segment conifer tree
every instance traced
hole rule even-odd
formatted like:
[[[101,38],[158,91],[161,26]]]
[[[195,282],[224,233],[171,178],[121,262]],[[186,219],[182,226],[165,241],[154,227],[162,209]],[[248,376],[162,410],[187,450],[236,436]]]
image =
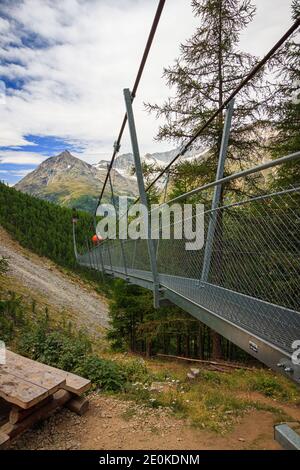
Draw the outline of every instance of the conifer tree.
[[[180,55],[174,65],[165,69],[164,74],[167,84],[176,93],[162,104],[146,104],[147,109],[166,121],[160,126],[157,139],[179,143],[192,136],[222,104],[253,67],[258,59],[249,53],[240,51],[238,47],[240,34],[253,19],[256,10],[251,0],[191,0],[195,16],[199,18],[199,26],[193,36],[180,46]],[[263,69],[259,74],[245,86],[236,99],[230,142],[227,159],[237,161],[241,167],[245,161],[253,161],[260,147],[256,130],[268,124],[264,113],[269,90],[263,76]],[[220,113],[214,123],[205,130],[197,142],[200,147],[209,149],[211,158],[206,161],[207,171],[207,180],[211,180],[215,175],[216,163],[219,153],[224,121],[224,113]]]
[[[275,107],[271,108],[275,122],[275,128],[276,132],[273,141],[273,157],[279,157],[293,153],[300,150],[300,54],[299,31],[296,31],[289,41],[287,41],[276,56],[273,62],[274,71],[279,81],[277,88],[277,98]],[[300,160],[296,160],[280,166],[277,171],[274,185],[279,188],[286,187],[291,185],[300,186]],[[295,20],[300,17],[300,0],[293,0],[292,5],[292,18]]]

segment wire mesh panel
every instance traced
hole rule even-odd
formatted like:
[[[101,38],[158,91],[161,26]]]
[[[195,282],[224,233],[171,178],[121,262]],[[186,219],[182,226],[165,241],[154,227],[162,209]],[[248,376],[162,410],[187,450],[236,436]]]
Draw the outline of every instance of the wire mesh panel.
[[[300,192],[296,190],[287,190],[268,196],[253,201],[249,200],[240,205],[225,207],[217,211],[217,223],[213,246],[211,264],[209,274],[209,282],[230,289],[276,304],[296,310],[300,310],[299,282],[300,276]]]
[[[208,218],[204,213],[203,222],[200,227],[197,223],[195,214],[187,218],[182,210],[182,218],[180,222],[172,220],[170,228],[170,239],[159,239],[157,242],[157,264],[159,273],[198,279],[201,273],[203,261],[203,246],[198,249],[187,249],[189,243],[196,243],[195,237],[202,238],[205,240],[208,226]],[[182,227],[182,235],[180,239],[177,239],[175,233],[179,223]],[[200,231],[203,231],[203,236],[201,236]]]

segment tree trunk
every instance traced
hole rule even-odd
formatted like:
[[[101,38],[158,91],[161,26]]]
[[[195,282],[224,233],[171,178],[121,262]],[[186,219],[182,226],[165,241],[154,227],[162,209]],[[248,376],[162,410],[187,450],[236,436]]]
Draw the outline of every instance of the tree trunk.
[[[170,337],[168,335],[164,334],[163,339],[163,348],[164,354],[168,354],[169,353],[170,341]]]
[[[181,336],[179,333],[177,336],[177,355],[181,355]]]
[[[199,327],[198,340],[198,357],[201,359],[203,359],[203,340],[202,329],[203,328]]]
[[[195,336],[193,342],[193,356],[194,358],[198,358],[199,356],[198,338],[198,336]]]
[[[152,340],[148,338],[146,340],[146,357],[151,357],[152,353]]]
[[[190,335],[186,335],[185,340],[185,353],[186,357],[190,357]]]
[[[136,347],[135,328],[135,324],[132,317],[131,325],[130,336],[130,347],[132,352],[134,352],[136,351]]]
[[[216,332],[212,330],[211,329],[212,343],[212,359],[215,360],[222,359],[222,355],[221,338],[223,337]]]

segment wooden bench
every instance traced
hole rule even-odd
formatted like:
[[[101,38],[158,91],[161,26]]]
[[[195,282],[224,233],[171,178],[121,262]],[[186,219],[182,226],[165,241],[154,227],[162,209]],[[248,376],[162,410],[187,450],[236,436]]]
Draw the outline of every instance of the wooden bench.
[[[61,406],[66,406],[73,411],[81,415],[88,409],[88,401],[80,396],[90,388],[91,382],[79,376],[32,360],[6,350],[6,363],[0,366],[0,399],[2,402],[2,409],[9,409],[8,416],[1,416],[1,405],[0,409],[0,443],[0,448],[5,446],[9,440],[15,437],[29,428],[38,421],[48,417]]]

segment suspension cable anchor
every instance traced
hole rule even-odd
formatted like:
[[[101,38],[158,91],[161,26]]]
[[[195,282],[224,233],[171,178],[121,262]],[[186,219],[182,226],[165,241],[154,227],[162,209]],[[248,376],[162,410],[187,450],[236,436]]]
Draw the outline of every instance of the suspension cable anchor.
[[[113,145],[114,150],[117,154],[120,150],[120,146],[121,148],[120,142],[119,144],[116,140]]]

